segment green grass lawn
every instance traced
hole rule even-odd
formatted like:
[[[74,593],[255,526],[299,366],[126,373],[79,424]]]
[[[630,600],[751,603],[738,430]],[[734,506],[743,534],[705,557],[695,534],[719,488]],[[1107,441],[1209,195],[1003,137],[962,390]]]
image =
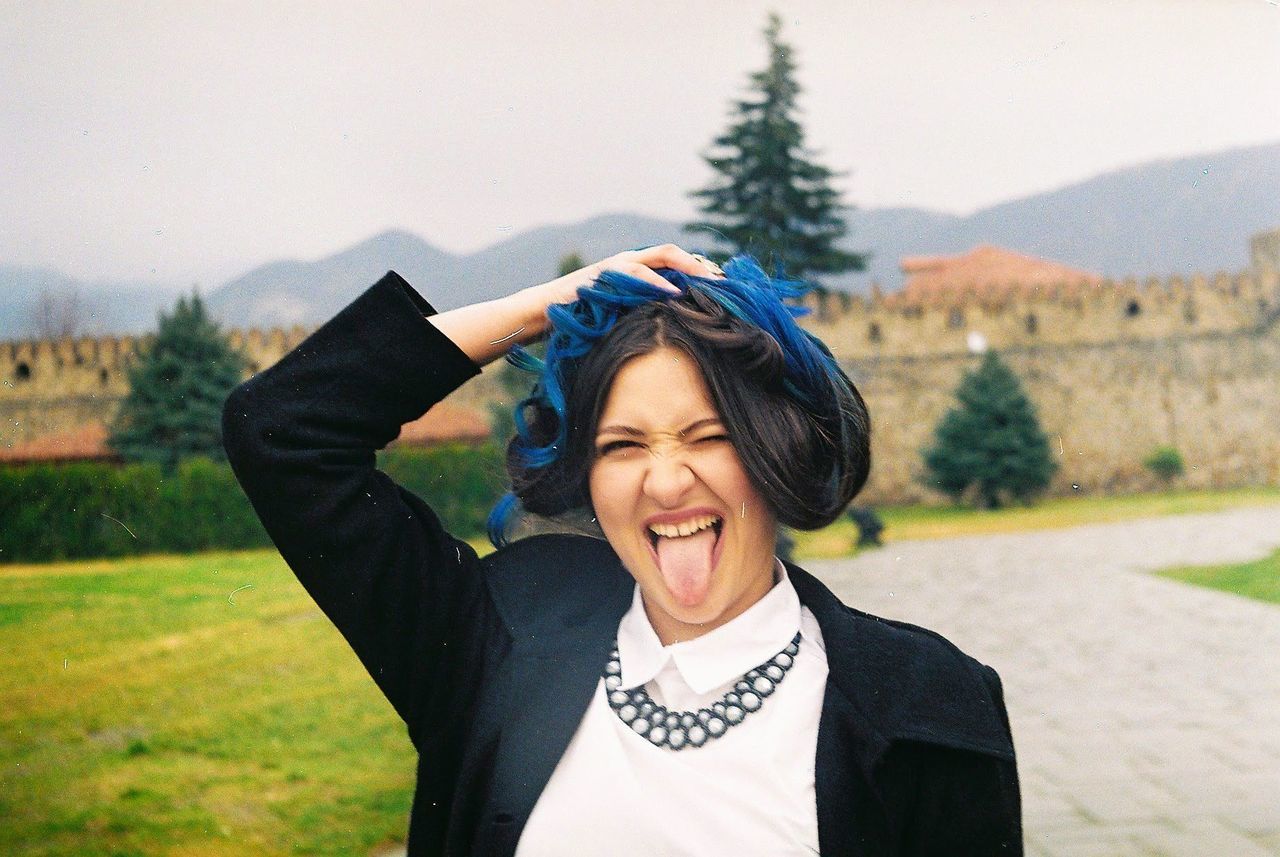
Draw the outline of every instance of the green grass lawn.
[[[0,567],[0,855],[40,855],[187,855],[368,854],[403,838],[411,798],[414,754],[401,725],[347,647],[272,550]],[[1280,502],[1280,488],[1226,492],[1185,492],[1106,499],[1071,499],[993,512],[915,508],[882,510],[887,541],[1045,528]],[[1261,562],[1214,570],[1193,569],[1170,572],[1181,579],[1222,579],[1222,588],[1280,602],[1280,554]],[[853,544],[853,525],[843,522],[818,533],[799,534],[799,557],[846,555]]]
[[[1270,555],[1256,561],[1234,564],[1178,567],[1162,570],[1161,575],[1175,580],[1224,591],[1272,603],[1280,603],[1280,549]]]
[[[0,567],[0,855],[206,855],[363,854],[405,836],[415,756],[402,726],[349,649],[272,551]]]

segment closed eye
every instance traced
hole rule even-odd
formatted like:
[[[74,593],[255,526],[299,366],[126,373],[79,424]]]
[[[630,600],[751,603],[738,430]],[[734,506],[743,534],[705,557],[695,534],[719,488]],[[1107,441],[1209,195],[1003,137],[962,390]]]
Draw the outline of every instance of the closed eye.
[[[717,434],[715,435],[706,436],[696,440],[695,443],[702,444],[725,441],[726,442],[731,440],[726,434]]]
[[[637,448],[640,446],[636,442],[627,440],[614,440],[606,443],[598,447],[598,454],[603,456],[613,453],[621,452],[629,448]]]

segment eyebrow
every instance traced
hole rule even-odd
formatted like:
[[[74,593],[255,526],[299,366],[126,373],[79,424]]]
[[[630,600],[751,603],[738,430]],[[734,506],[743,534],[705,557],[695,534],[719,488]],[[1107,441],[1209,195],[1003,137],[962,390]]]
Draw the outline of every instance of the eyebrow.
[[[614,434],[632,437],[644,436],[644,432],[634,426],[620,425],[609,425],[599,429],[597,435],[604,435]],[[722,425],[721,420],[716,417],[708,417],[693,422],[678,430],[677,434],[682,437],[700,429],[715,425]]]

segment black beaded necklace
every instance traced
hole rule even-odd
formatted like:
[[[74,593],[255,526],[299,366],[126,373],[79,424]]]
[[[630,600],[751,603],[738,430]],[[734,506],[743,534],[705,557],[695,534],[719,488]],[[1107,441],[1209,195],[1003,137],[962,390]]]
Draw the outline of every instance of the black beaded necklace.
[[[646,738],[654,745],[676,751],[704,746],[708,741],[723,736],[730,728],[743,722],[748,715],[760,709],[765,699],[774,692],[794,663],[798,654],[801,635],[797,632],[790,643],[774,657],[744,674],[718,702],[694,712],[671,712],[664,706],[656,704],[642,686],[627,691],[621,689],[621,665],[616,640],[603,674],[608,702],[618,717],[638,735]]]

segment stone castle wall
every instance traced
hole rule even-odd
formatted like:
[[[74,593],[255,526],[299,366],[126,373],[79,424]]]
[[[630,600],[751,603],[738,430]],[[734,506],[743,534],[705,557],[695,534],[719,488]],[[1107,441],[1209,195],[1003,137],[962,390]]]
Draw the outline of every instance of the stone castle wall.
[[[1158,445],[1170,444],[1182,451],[1188,471],[1181,483],[1191,487],[1221,487],[1280,483],[1280,325],[1273,321],[1269,326],[1227,333],[1208,333],[1155,340],[1065,345],[1021,345],[1001,349],[1001,356],[1021,379],[1035,405],[1059,468],[1050,490],[1054,495],[1122,493],[1156,487],[1141,462]],[[864,497],[870,503],[903,502],[939,499],[924,485],[921,451],[930,445],[938,419],[954,404],[953,392],[965,370],[975,367],[980,357],[960,351],[926,357],[887,357],[843,361],[867,401],[873,424],[873,469]]]
[[[0,342],[0,446],[8,446],[90,422],[110,422],[128,390],[127,367],[148,347],[153,337],[149,336],[85,337],[72,340]],[[226,331],[230,344],[248,356],[250,374],[270,366],[303,341],[312,330],[297,325],[287,330],[280,328]],[[486,414],[486,402],[496,396],[498,387],[487,374],[458,391],[457,402]]]
[[[0,445],[8,446],[92,421],[109,422],[128,390],[127,368],[150,344],[152,336],[85,337],[59,341],[16,341],[0,343]],[[253,372],[270,365],[298,344],[310,332],[300,327],[289,330],[231,330],[227,334],[232,345],[247,354]]]
[[[963,286],[945,299],[912,303],[900,294],[814,298],[805,325],[827,342],[863,392],[873,413],[873,474],[865,496],[872,502],[898,502],[933,498],[921,481],[920,451],[929,444],[934,426],[953,402],[953,392],[965,369],[976,366],[975,345],[996,348],[1024,381],[1061,465],[1052,491],[1123,492],[1152,485],[1140,461],[1158,444],[1178,446],[1187,461],[1186,485],[1215,486],[1280,482],[1280,239],[1276,231],[1253,239],[1251,270],[1241,274],[1021,288],[1015,284]],[[126,368],[150,339],[125,336],[53,342],[0,342],[0,444],[7,445],[92,420],[108,421],[127,390]],[[248,355],[254,372],[271,365],[310,333],[296,326],[289,330],[231,330],[230,341]],[[454,401],[483,413],[500,394],[490,372],[456,392]]]
[[[812,314],[803,322],[844,360],[934,356],[968,350],[974,335],[996,350],[1012,347],[1152,341],[1250,330],[1280,305],[1280,280],[1274,269],[1237,274],[1160,280],[1060,284],[1049,288],[1023,288],[1015,284],[966,284],[945,298],[926,303],[905,300],[901,294],[812,298],[808,301]]]
[[[1051,493],[1116,493],[1155,487],[1141,462],[1157,445],[1174,445],[1188,464],[1184,485],[1212,488],[1280,481],[1280,231],[1257,236],[1252,243],[1253,268],[1240,274],[1023,288],[1015,284],[966,284],[942,299],[926,303],[906,301],[901,294],[813,298],[804,324],[830,346],[867,399],[873,422],[873,470],[864,498],[880,503],[939,499],[924,483],[921,452],[931,444],[934,427],[954,402],[954,391],[965,370],[977,365],[982,348],[996,349],[1023,381],[1060,464]]]

